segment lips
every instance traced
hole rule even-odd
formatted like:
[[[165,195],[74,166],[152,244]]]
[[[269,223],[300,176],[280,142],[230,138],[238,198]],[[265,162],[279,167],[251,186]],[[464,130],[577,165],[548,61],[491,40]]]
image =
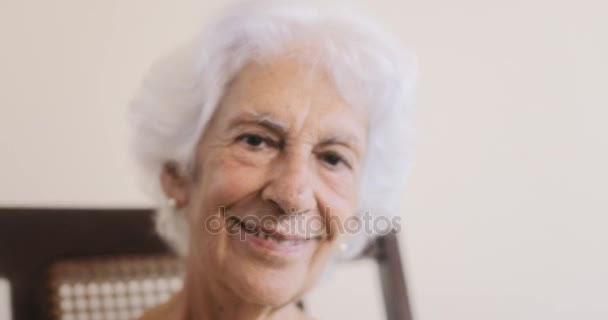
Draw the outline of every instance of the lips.
[[[257,224],[252,221],[248,221],[246,222],[235,216],[231,216],[227,218],[228,224],[231,228],[237,226],[245,233],[252,235],[261,240],[265,240],[283,246],[292,246],[297,245],[309,240],[320,240],[324,238],[323,236],[308,237],[301,235],[288,234],[280,231],[274,228],[267,228]]]

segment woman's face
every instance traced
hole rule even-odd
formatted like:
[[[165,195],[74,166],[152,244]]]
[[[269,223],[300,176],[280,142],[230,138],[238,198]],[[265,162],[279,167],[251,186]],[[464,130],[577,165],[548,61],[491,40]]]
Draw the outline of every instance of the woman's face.
[[[197,149],[195,175],[184,187],[184,204],[189,215],[191,230],[189,257],[189,271],[219,291],[234,293],[245,300],[258,304],[279,306],[300,297],[315,281],[338,243],[345,240],[345,235],[339,231],[339,222],[354,214],[358,200],[358,187],[362,161],[365,151],[367,123],[364,115],[345,102],[325,72],[285,58],[266,64],[248,64],[230,84]]]

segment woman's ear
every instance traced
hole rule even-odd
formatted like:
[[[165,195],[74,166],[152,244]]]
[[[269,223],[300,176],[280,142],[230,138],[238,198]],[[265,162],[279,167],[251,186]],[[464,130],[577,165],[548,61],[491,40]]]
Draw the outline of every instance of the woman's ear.
[[[176,209],[180,209],[184,207],[188,204],[189,196],[189,179],[184,173],[180,171],[176,163],[172,162],[168,162],[163,165],[160,178],[162,188],[168,199],[173,199]]]

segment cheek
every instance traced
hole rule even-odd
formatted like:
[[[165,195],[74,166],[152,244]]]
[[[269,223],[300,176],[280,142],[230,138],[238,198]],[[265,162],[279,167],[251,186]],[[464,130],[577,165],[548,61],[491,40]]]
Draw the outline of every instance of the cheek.
[[[355,217],[359,202],[359,189],[356,177],[351,175],[342,179],[336,179],[336,177],[326,178],[322,179],[321,188],[317,198],[320,203],[320,209],[324,210],[323,214],[330,236],[331,242],[336,242],[335,240],[343,238],[348,235],[348,225],[357,221],[351,221]]]
[[[237,157],[220,154],[207,162],[204,168],[208,168],[202,175],[200,182],[202,186],[199,191],[200,195],[205,207],[217,209],[217,207],[222,206],[228,207],[233,203],[252,193],[257,191],[263,186],[265,174],[264,168],[246,163]]]
[[[325,176],[321,178],[321,185],[319,189],[320,201],[323,207],[329,207],[333,209],[332,215],[339,217],[348,217],[354,213],[358,204],[359,190],[358,185],[355,178],[351,176],[341,177],[340,176],[336,177],[335,176],[329,177]]]
[[[340,202],[340,207],[349,206],[354,207],[358,205],[359,187],[358,172],[354,172],[346,169],[343,170],[332,172],[325,170],[320,170],[319,174],[320,180],[324,193],[331,194],[331,198],[335,199],[334,202]]]
[[[329,242],[335,242],[336,239],[341,238],[346,234],[346,225],[351,218],[355,216],[356,208],[353,204],[354,202],[355,204],[354,197],[342,197],[334,193],[329,193],[324,197],[319,197],[319,201],[323,204],[319,209],[323,210],[322,215],[325,222],[325,225],[330,236]]]

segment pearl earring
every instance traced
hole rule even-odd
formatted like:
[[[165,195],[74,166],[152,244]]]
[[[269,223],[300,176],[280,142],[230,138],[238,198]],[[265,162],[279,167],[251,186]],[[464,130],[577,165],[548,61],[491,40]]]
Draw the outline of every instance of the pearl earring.
[[[173,198],[169,198],[167,201],[168,206],[174,209],[176,208],[176,200]]]
[[[343,252],[347,250],[348,249],[348,245],[345,243],[341,243],[339,246],[339,250]]]

